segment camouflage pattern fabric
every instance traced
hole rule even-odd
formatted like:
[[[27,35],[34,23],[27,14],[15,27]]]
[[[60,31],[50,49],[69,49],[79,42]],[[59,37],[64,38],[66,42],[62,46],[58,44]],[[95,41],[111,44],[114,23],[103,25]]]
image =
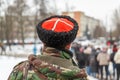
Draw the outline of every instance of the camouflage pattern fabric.
[[[56,58],[55,56],[54,60],[53,57],[45,55],[45,56],[40,55],[40,56],[31,55],[29,56],[27,61],[24,61],[15,66],[8,79],[9,80],[88,80],[87,77],[87,75],[84,69],[79,69],[72,65],[71,62],[68,61],[68,60],[61,58]],[[61,63],[57,61],[61,61],[65,63],[63,64],[64,63],[59,64]],[[64,64],[68,64],[65,67]],[[53,60],[51,60],[52,58]]]

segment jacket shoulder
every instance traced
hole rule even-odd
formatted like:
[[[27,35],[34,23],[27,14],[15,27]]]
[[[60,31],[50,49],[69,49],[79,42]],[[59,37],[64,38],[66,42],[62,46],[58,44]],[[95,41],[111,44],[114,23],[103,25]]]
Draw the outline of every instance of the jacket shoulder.
[[[14,67],[12,71],[9,76],[8,80],[22,80],[24,76],[23,75],[23,74],[27,74],[27,71],[29,66],[29,62],[26,60],[27,61],[23,61],[14,66]]]
[[[29,64],[29,61],[27,60],[23,61],[22,61],[17,64],[13,67],[13,71],[15,69],[20,69],[20,70],[25,67],[25,65]]]

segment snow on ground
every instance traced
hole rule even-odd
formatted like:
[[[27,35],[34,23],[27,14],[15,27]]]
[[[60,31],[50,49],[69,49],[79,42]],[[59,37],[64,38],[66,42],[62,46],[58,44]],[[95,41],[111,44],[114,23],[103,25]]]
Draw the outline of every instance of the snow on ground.
[[[13,67],[18,63],[23,60],[25,60],[25,58],[16,58],[12,57],[0,56],[0,80],[7,80],[7,79],[9,75],[12,70]]]
[[[24,45],[24,49],[22,45],[12,45],[11,47],[11,51],[7,45],[6,47],[6,53],[9,54],[13,55],[18,54],[24,55],[25,54],[26,55],[33,54],[33,50],[34,46],[33,44],[26,44],[28,45]],[[37,50],[36,54],[40,54],[40,50],[42,46],[42,44],[36,44],[36,48]]]

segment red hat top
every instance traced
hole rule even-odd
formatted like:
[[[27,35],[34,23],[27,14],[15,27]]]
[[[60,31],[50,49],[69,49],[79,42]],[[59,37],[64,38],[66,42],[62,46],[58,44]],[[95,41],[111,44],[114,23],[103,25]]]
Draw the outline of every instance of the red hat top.
[[[47,30],[51,30],[55,32],[67,32],[73,29],[74,25],[72,22],[64,18],[52,18],[48,20],[44,22],[43,21],[42,28],[43,28]]]

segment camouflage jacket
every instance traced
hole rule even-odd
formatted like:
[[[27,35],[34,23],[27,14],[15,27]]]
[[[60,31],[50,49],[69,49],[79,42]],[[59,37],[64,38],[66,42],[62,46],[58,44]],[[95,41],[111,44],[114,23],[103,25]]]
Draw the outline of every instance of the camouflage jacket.
[[[51,51],[51,48],[47,49],[47,51],[43,51],[44,54],[46,54],[46,55],[40,55],[36,56],[34,55],[30,55],[28,58],[28,60],[22,62],[15,66],[8,79],[9,80],[88,80],[87,77],[87,75],[84,69],[79,69],[78,67],[74,66],[72,62],[70,57],[66,53],[62,51],[62,53],[60,50],[61,57],[58,57],[59,56],[53,53],[49,53],[51,54],[47,55],[47,52],[48,54],[50,49]],[[65,58],[69,58],[70,59],[65,59]],[[52,51],[53,52],[53,48]],[[56,55],[57,57],[55,57]]]

